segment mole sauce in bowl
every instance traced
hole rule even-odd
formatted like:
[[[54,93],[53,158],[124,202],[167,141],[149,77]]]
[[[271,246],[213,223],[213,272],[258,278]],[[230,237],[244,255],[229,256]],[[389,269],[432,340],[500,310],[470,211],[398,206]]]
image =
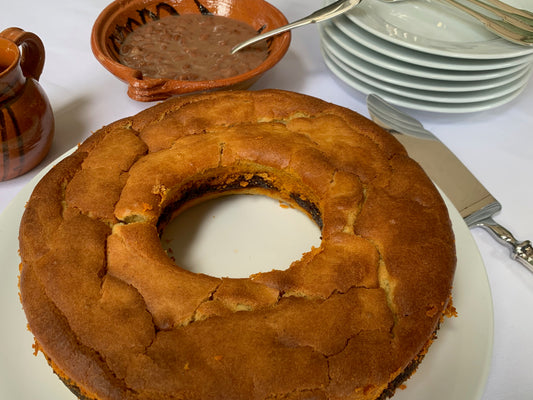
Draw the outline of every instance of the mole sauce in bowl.
[[[284,15],[265,0],[168,0],[164,2],[157,0],[132,0],[127,2],[116,0],[104,9],[94,24],[91,39],[92,50],[98,61],[115,76],[128,84],[128,95],[135,100],[144,101],[162,100],[174,95],[222,89],[245,89],[252,85],[264,72],[271,68],[285,55],[290,43],[290,31],[267,40],[231,55],[231,47],[260,32],[274,29],[289,23]]]
[[[235,54],[231,54],[231,50],[235,45],[256,35],[256,31],[248,24],[224,16],[196,14],[184,14],[149,22],[138,28],[127,36],[120,48],[120,63],[141,71],[146,77],[198,81],[228,78],[245,73],[259,66],[268,57],[268,49],[266,41],[250,46]]]

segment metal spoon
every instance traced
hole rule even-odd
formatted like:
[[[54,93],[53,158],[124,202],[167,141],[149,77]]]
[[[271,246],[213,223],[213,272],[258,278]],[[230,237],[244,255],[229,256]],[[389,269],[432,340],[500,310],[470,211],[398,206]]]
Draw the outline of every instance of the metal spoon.
[[[351,9],[362,2],[362,0],[339,0],[314,12],[308,16],[286,25],[264,33],[243,42],[233,47],[231,54],[233,54],[245,47],[257,42],[295,28],[303,26],[308,24],[321,22],[339,15]]]

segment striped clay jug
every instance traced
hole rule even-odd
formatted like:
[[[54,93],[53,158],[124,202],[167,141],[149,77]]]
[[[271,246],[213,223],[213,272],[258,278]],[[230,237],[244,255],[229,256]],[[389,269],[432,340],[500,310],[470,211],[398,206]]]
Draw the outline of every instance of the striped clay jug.
[[[18,28],[9,28],[0,32],[0,147],[2,151],[0,159],[0,182],[22,175],[37,166],[47,154],[50,148],[54,132],[54,116],[48,99],[38,81],[44,66],[45,55],[43,43],[37,35]]]

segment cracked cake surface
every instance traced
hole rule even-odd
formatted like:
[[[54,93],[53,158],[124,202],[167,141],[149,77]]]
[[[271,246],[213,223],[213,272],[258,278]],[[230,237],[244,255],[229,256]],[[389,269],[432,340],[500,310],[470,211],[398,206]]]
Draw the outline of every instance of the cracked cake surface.
[[[432,182],[395,139],[372,122],[350,110],[305,95],[276,90],[221,92],[174,98],[100,129],[57,165],[37,185],[27,205],[20,227],[21,276],[20,281],[21,300],[37,345],[60,378],[82,399],[381,399],[393,394],[396,387],[412,373],[428,348],[444,315],[451,310],[450,298],[456,260],[453,233],[446,206]],[[186,207],[208,198],[239,193],[264,194],[284,201],[306,212],[321,229],[321,243],[285,269],[255,274],[246,279],[220,278],[191,272],[177,265],[162,249],[159,235],[167,222]]]

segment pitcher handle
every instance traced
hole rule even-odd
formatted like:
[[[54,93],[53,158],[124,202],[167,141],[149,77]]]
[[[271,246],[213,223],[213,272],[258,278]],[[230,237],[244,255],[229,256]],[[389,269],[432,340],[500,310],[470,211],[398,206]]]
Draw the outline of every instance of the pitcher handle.
[[[38,80],[43,70],[45,59],[45,51],[43,43],[39,37],[35,33],[28,32],[16,27],[8,28],[0,32],[0,37],[10,40],[21,48],[21,68],[25,76]]]

